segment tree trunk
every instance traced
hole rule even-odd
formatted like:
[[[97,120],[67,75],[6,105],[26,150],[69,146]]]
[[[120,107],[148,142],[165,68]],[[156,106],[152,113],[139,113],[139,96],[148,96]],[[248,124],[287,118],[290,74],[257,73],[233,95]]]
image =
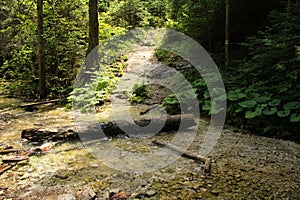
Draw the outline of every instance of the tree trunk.
[[[225,36],[225,67],[226,69],[229,65],[229,7],[230,9],[229,4],[229,0],[226,0],[226,21]]]
[[[39,74],[39,93],[40,99],[45,99],[47,94],[46,89],[46,81],[45,62],[45,55],[44,40],[43,36],[44,32],[43,23],[43,0],[38,0],[37,3],[38,21],[38,56]]]
[[[98,50],[94,50],[99,44],[99,32],[98,11],[98,0],[89,0],[89,36],[88,49],[86,53],[86,57],[84,65],[84,73],[80,75],[82,75],[82,77],[78,77],[78,83],[77,81],[78,86],[83,87],[91,82],[92,76],[93,71],[97,70],[99,67],[99,54]]]
[[[98,0],[89,0],[89,42],[88,46],[87,55],[97,46],[99,45],[99,30],[98,13]]]

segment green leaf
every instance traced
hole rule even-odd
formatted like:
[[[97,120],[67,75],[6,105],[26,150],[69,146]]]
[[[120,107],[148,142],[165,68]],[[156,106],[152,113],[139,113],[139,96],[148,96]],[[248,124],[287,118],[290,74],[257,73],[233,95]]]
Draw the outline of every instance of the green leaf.
[[[295,123],[296,122],[300,122],[300,114],[298,113],[294,113],[292,114],[291,114],[290,118],[290,122]]]
[[[271,95],[264,95],[259,97],[255,100],[260,103],[265,103],[271,99]]]
[[[213,97],[222,95],[227,92],[225,90],[224,88],[215,87],[217,88],[213,88],[211,93]]]
[[[225,101],[226,99],[226,93],[223,94],[217,97],[213,98],[213,101]]]
[[[211,114],[216,114],[224,110],[224,107],[220,107],[216,105],[216,106],[213,107],[211,111]]]
[[[257,116],[258,116],[258,112],[256,111],[246,111],[245,116],[245,118],[249,119],[254,118]]]
[[[243,111],[244,109],[240,107],[236,109],[235,108],[235,113],[239,113]]]
[[[277,113],[278,117],[288,117],[286,116],[290,115],[290,110],[286,110],[282,111],[278,111]]]
[[[268,107],[268,104],[260,104],[259,107],[263,109],[264,108]]]
[[[211,109],[211,101],[205,101],[203,107],[202,105],[202,110],[210,111]]]
[[[248,101],[240,102],[239,104],[241,107],[246,108],[251,108],[255,106],[257,102],[254,100],[246,100]]]
[[[279,99],[271,99],[273,100],[268,103],[269,106],[274,106],[272,107],[278,106],[281,102],[281,100]]]
[[[256,111],[246,111],[245,116],[245,118],[249,119],[254,118],[261,115],[262,113],[262,108],[258,107],[254,110]]]
[[[266,108],[263,112],[264,115],[272,115],[276,113],[278,109],[275,107],[271,107],[273,108]]]
[[[293,102],[289,102],[284,105],[283,108],[286,110],[299,109],[300,107],[300,102],[296,101],[291,101]]]
[[[247,96],[246,94],[241,93],[241,91],[239,90],[235,90],[233,91],[229,91],[227,95],[228,100],[233,101],[235,101],[243,98]]]

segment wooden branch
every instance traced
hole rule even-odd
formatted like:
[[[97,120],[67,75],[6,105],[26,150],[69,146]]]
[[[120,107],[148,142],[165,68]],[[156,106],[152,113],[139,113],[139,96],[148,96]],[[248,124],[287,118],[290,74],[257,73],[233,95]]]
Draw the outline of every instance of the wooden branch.
[[[45,104],[52,103],[56,103],[60,101],[60,99],[53,99],[55,100],[41,101],[32,103],[24,104],[23,104],[18,107],[22,108],[26,108],[35,106]]]
[[[19,162],[30,159],[29,158],[29,156],[34,155],[32,154],[43,152],[48,150],[52,148],[52,144],[50,143],[46,143],[36,148],[28,149],[14,149],[2,150],[3,153],[14,153],[18,152],[20,154],[10,156],[6,156],[2,157],[2,162],[3,162],[0,166],[0,174],[1,174],[6,171],[17,165]]]
[[[19,149],[12,149],[0,150],[0,154],[17,153],[19,152],[28,151],[26,149],[22,149],[18,148]]]
[[[24,160],[28,160],[29,158],[29,156],[27,155],[23,156],[19,155],[15,155],[11,156],[6,156],[2,158],[2,162],[4,163],[13,162],[19,162]]]
[[[16,163],[5,163],[1,165],[0,166],[0,174],[1,174],[6,171],[15,166],[16,165],[18,164]]]
[[[152,143],[157,145],[168,148],[178,153],[182,156],[187,158],[192,159],[199,162],[199,161],[204,163],[204,169],[206,173],[209,173],[210,171],[211,166],[211,162],[210,158],[204,157],[200,155],[195,154],[189,151],[184,151],[175,146],[171,144],[168,144],[164,142],[157,140],[152,141]]]
[[[160,104],[155,104],[155,105],[145,110],[140,112],[140,115],[144,115],[154,109],[158,107]]]

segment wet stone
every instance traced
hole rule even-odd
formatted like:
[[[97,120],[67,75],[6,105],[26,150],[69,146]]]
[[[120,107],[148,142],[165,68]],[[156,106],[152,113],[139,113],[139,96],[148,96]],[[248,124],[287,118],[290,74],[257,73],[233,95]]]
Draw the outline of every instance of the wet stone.
[[[219,195],[219,191],[215,189],[214,189],[210,192],[215,195]]]
[[[95,198],[96,197],[96,193],[92,190],[90,189],[86,189],[80,193],[78,199],[79,200],[90,200]]]
[[[73,195],[69,194],[62,194],[64,195],[59,195],[57,199],[58,200],[76,200],[76,199]]]
[[[145,192],[145,197],[152,197],[156,195],[157,193],[157,191],[155,190],[150,190]]]

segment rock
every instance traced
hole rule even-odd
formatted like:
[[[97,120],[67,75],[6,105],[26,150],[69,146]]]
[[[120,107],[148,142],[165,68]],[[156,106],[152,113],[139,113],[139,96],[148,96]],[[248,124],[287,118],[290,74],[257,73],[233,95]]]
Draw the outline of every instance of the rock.
[[[129,198],[128,197],[127,193],[124,191],[120,191],[117,193],[112,193],[109,195],[109,199],[115,200],[116,199],[120,200],[125,199]]]
[[[44,191],[44,187],[40,185],[33,185],[30,189],[30,191],[40,193]]]
[[[210,192],[215,195],[219,195],[219,191],[215,189],[214,189]]]
[[[120,192],[120,188],[113,188],[115,189],[111,189],[110,188],[109,193],[116,193]]]
[[[21,199],[28,199],[33,196],[33,192],[32,191],[28,191],[30,192],[27,192],[19,197]]]
[[[79,200],[91,200],[95,198],[96,197],[96,193],[92,190],[89,188],[87,189],[86,189],[79,194],[78,199]]]
[[[155,190],[148,190],[150,191],[146,191],[144,195],[146,197],[152,197],[156,195],[157,193],[157,191]]]
[[[76,200],[76,199],[73,195],[69,194],[62,194],[64,195],[59,195],[57,199],[58,200]]]
[[[93,164],[91,164],[90,167],[95,168],[99,168],[99,165],[95,163]]]

